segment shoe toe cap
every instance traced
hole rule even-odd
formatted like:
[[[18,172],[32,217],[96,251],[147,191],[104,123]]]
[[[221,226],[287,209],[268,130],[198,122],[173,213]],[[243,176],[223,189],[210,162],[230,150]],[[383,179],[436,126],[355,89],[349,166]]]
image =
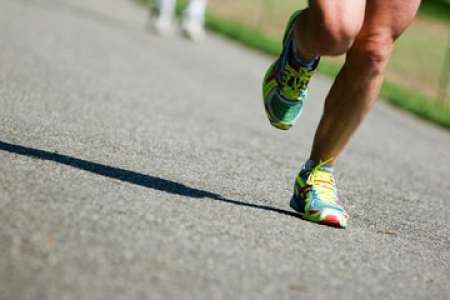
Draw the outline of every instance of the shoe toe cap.
[[[348,225],[347,224],[349,217],[348,213],[344,210],[340,210],[327,208],[327,209],[322,210],[320,214],[320,223],[327,225],[343,228],[344,228]]]

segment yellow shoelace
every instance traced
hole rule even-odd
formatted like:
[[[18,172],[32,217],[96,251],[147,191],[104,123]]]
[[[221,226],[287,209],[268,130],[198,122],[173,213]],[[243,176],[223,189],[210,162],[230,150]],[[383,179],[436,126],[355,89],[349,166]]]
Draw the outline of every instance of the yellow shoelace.
[[[295,98],[299,97],[300,92],[305,89],[310,80],[312,73],[311,71],[305,68],[300,68],[300,70],[296,70],[287,64],[282,79],[283,90],[284,94],[290,98]]]
[[[320,199],[330,204],[336,204],[337,196],[336,198],[335,181],[333,175],[330,173],[320,169],[333,159],[330,159],[326,161],[320,161],[316,166],[312,168],[309,174],[306,184],[313,187],[316,191]]]

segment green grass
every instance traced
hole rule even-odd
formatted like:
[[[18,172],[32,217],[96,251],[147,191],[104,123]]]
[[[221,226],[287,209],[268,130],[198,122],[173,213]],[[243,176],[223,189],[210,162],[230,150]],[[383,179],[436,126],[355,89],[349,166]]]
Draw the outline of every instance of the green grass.
[[[450,106],[444,104],[436,103],[435,99],[423,95],[417,91],[402,87],[395,83],[386,80],[382,87],[381,94],[383,99],[394,105],[412,113],[421,118],[432,122],[445,128],[450,129]],[[249,47],[270,55],[278,55],[281,49],[280,42],[268,36],[256,28],[219,16],[208,10],[206,17],[206,24],[207,28],[239,42]],[[322,74],[335,77],[340,67],[337,63],[327,60],[322,60],[318,72]],[[187,1],[178,1],[177,11],[179,14]],[[152,0],[138,0],[139,2],[148,4]]]
[[[450,106],[440,103],[432,102],[426,97],[416,92],[406,89],[388,81],[386,81],[383,85],[381,96],[390,103],[412,113],[421,118],[432,122],[445,128],[450,129]]]
[[[441,0],[423,0],[420,7],[419,14],[441,20],[445,21],[450,22],[450,3],[449,1]]]

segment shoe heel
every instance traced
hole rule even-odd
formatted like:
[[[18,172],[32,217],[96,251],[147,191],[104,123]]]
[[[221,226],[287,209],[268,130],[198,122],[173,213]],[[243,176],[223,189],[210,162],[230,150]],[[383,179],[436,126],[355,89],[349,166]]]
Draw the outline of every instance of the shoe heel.
[[[298,202],[296,197],[295,196],[294,194],[291,198],[290,203],[290,207],[296,211],[300,213],[301,212],[301,208]]]

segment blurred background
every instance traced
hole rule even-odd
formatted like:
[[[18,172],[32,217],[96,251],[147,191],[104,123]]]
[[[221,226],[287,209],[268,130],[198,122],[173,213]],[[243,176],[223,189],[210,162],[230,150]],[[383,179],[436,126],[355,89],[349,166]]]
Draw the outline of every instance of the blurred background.
[[[450,127],[450,0],[423,0],[416,20],[400,38],[397,43],[391,61],[387,70],[386,79],[381,95],[387,100],[424,118],[446,127]],[[270,54],[277,55],[280,50],[280,40],[288,18],[294,11],[307,6],[307,0],[285,0],[281,1],[271,0],[209,0],[205,25],[209,28],[238,40],[249,46]],[[323,74],[335,76],[345,57],[323,58],[319,71]],[[187,2],[186,0],[178,0],[177,11],[181,13]],[[153,0],[139,0],[148,5],[152,5]]]
[[[450,87],[448,83],[450,72],[450,0],[424,0],[418,17],[406,33],[402,36],[398,42],[387,72],[387,79],[403,86],[418,89],[433,100],[450,103]],[[279,39],[285,27],[286,21],[293,11],[307,6],[307,0],[285,0],[281,1],[271,0],[209,0],[210,11],[217,15],[235,20],[252,27],[257,28],[272,38]],[[339,63],[343,58],[331,59],[330,61]]]

